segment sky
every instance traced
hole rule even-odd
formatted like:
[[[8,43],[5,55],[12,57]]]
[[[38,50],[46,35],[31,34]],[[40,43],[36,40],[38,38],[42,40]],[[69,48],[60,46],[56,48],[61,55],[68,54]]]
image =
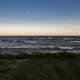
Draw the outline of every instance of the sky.
[[[79,35],[80,37],[80,0],[0,0],[0,36],[7,35],[5,36],[10,35],[22,35],[20,36],[25,35]]]

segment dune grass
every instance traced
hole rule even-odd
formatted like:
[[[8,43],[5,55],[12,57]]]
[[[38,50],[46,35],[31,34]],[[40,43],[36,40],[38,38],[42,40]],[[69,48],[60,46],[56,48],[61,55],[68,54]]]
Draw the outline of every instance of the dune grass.
[[[24,54],[16,55],[10,55],[8,54],[4,55],[0,55],[0,80],[80,80],[80,54],[64,53],[50,54],[48,53],[43,55],[43,54],[36,53],[33,55]]]

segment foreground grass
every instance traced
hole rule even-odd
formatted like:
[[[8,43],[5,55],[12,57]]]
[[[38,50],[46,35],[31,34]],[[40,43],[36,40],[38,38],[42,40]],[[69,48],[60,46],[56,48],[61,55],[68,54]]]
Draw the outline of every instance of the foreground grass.
[[[16,56],[10,55],[0,55],[0,80],[80,80],[80,54],[64,53],[58,53],[56,54],[43,54],[45,55],[37,54],[31,55],[21,54]]]

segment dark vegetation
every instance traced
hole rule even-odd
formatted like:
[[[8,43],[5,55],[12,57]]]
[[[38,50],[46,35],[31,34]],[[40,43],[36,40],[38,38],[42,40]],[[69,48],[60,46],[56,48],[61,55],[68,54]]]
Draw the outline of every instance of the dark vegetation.
[[[47,54],[38,53],[34,53],[31,55],[27,55],[29,54],[23,53],[18,55],[14,55],[6,54],[4,55],[0,54],[0,80],[80,80],[80,54],[76,54],[63,52],[64,53],[58,53],[52,54],[46,53]]]

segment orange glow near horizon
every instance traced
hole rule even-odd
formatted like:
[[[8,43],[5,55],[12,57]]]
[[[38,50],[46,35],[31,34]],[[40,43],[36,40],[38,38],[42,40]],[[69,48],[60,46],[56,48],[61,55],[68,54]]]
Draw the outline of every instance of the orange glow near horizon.
[[[79,27],[80,25],[65,24],[0,24],[0,36],[17,36],[17,35],[21,36],[36,35],[75,35],[73,36],[78,35],[80,36],[80,28]],[[66,27],[69,26],[71,27]]]

